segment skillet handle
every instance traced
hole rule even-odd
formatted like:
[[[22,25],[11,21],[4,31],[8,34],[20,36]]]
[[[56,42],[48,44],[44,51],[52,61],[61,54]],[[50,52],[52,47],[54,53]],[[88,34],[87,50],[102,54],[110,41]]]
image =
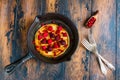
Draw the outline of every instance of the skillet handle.
[[[34,57],[33,56],[31,53],[29,53],[24,57],[11,64],[6,66],[4,69],[5,73],[5,75],[10,75],[12,73],[20,66],[25,62],[30,59]]]

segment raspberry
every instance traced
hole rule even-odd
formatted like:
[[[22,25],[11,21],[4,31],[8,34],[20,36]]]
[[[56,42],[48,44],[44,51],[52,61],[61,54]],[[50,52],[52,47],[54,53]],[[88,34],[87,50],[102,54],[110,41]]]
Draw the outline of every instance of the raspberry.
[[[46,50],[46,46],[42,46],[42,50]]]
[[[62,30],[62,26],[58,26],[58,30],[61,31]]]
[[[46,33],[45,31],[42,35],[44,36],[42,37],[47,37],[48,35],[47,31]]]
[[[52,43],[52,39],[48,39],[47,43],[48,41],[48,44],[50,44]]]
[[[54,30],[53,29],[52,26],[49,26],[48,29],[50,31]]]
[[[56,34],[59,34],[60,32],[60,30],[58,30],[57,29]]]
[[[38,40],[41,40],[42,38],[42,36],[40,35],[38,35]]]
[[[46,38],[44,38],[41,42],[41,43],[46,44],[47,42]]]
[[[67,33],[62,33],[64,37],[67,37]]]
[[[59,46],[58,43],[54,43],[53,47],[56,48],[60,47]]]

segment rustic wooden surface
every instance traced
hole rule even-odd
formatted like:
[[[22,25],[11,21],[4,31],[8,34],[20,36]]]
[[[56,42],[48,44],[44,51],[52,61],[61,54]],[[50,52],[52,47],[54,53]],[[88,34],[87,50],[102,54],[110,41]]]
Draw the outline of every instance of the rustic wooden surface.
[[[120,0],[67,0],[0,0],[0,80],[120,80],[120,28]],[[84,37],[85,39],[91,30],[94,36],[97,43],[100,54],[110,62],[116,67],[116,71],[112,71],[108,69],[108,73],[105,77],[101,72],[97,61],[95,56],[91,53],[85,50],[81,44],[79,43],[78,47],[76,51],[72,57],[72,60],[68,62],[65,62],[57,64],[48,64],[40,61],[36,59],[32,59],[28,61],[17,69],[14,73],[8,76],[7,77],[4,73],[4,67],[9,64],[21,58],[25,55],[27,54],[27,50],[26,37],[28,29],[32,23],[36,15],[40,15],[51,12],[54,12],[62,14],[70,18],[75,24],[79,32],[79,34],[80,42]],[[86,29],[83,24],[84,24],[85,20],[96,10],[100,11],[97,21],[92,29]]]

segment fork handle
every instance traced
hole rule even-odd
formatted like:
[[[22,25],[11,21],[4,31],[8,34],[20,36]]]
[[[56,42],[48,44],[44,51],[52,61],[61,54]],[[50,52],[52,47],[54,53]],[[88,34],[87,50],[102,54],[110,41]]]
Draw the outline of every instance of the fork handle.
[[[100,57],[98,57],[99,62],[100,66],[100,68],[103,74],[106,75],[107,74],[107,70]]]
[[[101,59],[110,69],[115,70],[115,67],[109,62],[105,59],[98,53],[95,54],[99,56],[98,57],[102,58]]]
[[[101,59],[98,54],[99,54],[98,51],[95,51],[95,53],[98,58],[99,64],[100,64],[100,68],[103,74],[106,75],[107,74],[107,70]]]

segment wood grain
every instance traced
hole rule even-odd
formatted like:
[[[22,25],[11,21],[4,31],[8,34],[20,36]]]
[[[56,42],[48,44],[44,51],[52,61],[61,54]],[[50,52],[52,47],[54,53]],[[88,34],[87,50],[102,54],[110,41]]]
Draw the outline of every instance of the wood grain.
[[[116,40],[117,46],[117,47],[116,51],[117,49],[116,53],[117,51],[116,59],[116,77],[115,75],[116,79],[116,80],[120,80],[120,0],[115,0],[117,1],[116,4],[116,11],[117,9],[116,13],[117,15],[116,16],[117,20],[116,18],[117,28],[117,32],[116,30],[117,34],[116,33],[117,36],[117,42]]]
[[[103,1],[99,0],[93,0],[92,3],[92,11],[99,10],[99,14],[97,20],[97,21],[94,26],[92,31],[95,38],[98,46],[98,50],[101,55],[115,66],[115,62],[116,50],[116,21],[115,23],[116,19],[116,9],[114,8],[116,8],[115,4],[116,6],[115,2],[116,4],[115,0],[110,0],[112,1],[106,0]],[[92,55],[91,57],[90,74],[91,72],[90,76],[90,80],[115,80],[115,72],[113,72],[109,69],[107,69],[108,71],[106,76],[104,76],[101,72],[98,62],[95,56]]]
[[[92,6],[90,5],[90,1],[84,0],[84,1],[75,0],[73,1],[73,0],[69,0],[68,2],[66,2],[68,5],[64,5],[65,3],[63,1],[61,1],[61,6],[59,5],[60,4],[60,2],[58,2],[59,4],[58,5],[59,7],[58,7],[58,10],[61,13],[62,12],[62,14],[63,14],[69,17],[74,23],[78,29],[79,32],[79,37],[81,38],[79,39],[81,41],[83,38],[85,38],[86,35],[87,35],[88,32],[88,29],[86,29],[85,27],[83,27],[83,25],[87,17],[88,17],[88,15],[90,14],[90,11],[87,10],[87,8],[90,8]],[[81,43],[78,44],[78,47],[75,53],[74,53],[74,55],[72,56],[72,58],[70,62],[66,62],[66,70],[65,70],[65,80],[81,80],[84,79],[84,80],[89,78],[89,65],[88,65],[88,56],[86,55],[86,50],[85,49],[83,49],[83,47],[81,47]],[[64,7],[66,10],[63,10]],[[86,5],[88,5],[86,9]],[[68,9],[66,8],[68,6]],[[63,6],[63,8],[61,6]],[[83,63],[83,61],[85,62]],[[82,60],[84,60],[82,61]],[[63,5],[64,5],[64,6]]]
[[[120,80],[120,61],[119,56],[120,56],[119,52],[120,48],[119,43],[120,35],[120,24],[119,26],[120,18],[120,0],[102,0],[104,1],[98,0],[0,0],[0,80]],[[76,51],[69,62],[65,62],[57,64],[51,64],[45,63],[36,59],[32,59],[28,61],[17,69],[12,75],[6,76],[4,73],[4,67],[9,64],[21,58],[26,55],[28,51],[26,39],[27,32],[34,19],[36,15],[42,15],[50,12],[54,12],[65,15],[73,21],[77,28],[79,33],[79,42],[78,47]],[[90,29],[85,28],[84,23],[85,22],[87,18],[89,18],[92,12],[97,11],[95,10],[99,10],[100,12],[98,16],[97,20],[94,26],[91,30],[94,36],[98,46],[98,49],[101,55],[115,66],[116,66],[116,72],[112,72],[112,71],[108,69],[108,73],[106,77],[101,73],[96,57],[91,53],[87,51],[86,50],[81,44],[80,41],[84,38],[86,38],[90,31]]]

